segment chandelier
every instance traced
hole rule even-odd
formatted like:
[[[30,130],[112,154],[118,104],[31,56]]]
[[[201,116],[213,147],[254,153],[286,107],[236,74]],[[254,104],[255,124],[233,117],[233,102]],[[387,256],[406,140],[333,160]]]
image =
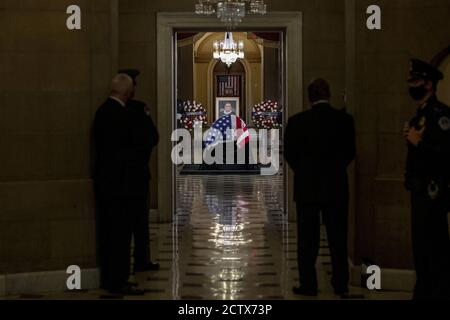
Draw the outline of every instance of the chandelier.
[[[215,59],[219,59],[229,67],[239,59],[244,59],[244,42],[242,41],[237,42],[233,40],[233,36],[231,32],[226,32],[224,41],[214,41],[213,45],[214,49],[214,53],[213,55]]]
[[[264,0],[199,0],[199,3],[195,5],[195,12],[200,15],[212,15],[217,12],[217,17],[223,22],[233,27],[242,22],[242,19],[246,16],[246,12],[253,14],[259,14],[263,15],[267,13],[267,6]],[[249,3],[249,7],[250,8],[246,9],[246,3]]]

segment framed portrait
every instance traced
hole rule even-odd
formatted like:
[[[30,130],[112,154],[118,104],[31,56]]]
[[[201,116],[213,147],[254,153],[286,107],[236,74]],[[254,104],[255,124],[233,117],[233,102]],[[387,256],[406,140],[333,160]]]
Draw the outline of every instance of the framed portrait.
[[[240,98],[238,97],[218,97],[220,98],[216,98],[216,120],[225,115],[232,114],[239,116],[240,106]]]

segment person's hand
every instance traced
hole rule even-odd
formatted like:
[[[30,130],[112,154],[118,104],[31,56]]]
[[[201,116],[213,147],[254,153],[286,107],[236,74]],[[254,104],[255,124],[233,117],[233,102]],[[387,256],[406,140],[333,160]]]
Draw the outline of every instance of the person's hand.
[[[425,127],[423,127],[420,131],[414,128],[411,128],[408,133],[407,138],[408,142],[417,147],[422,140],[423,134],[425,130]]]

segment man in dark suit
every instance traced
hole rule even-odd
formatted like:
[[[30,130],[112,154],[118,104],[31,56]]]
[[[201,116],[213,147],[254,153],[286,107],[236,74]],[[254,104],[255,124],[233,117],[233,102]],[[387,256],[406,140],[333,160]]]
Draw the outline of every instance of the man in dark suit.
[[[133,81],[127,74],[118,74],[112,81],[111,95],[97,111],[95,117],[93,131],[95,147],[95,163],[94,182],[97,210],[98,248],[99,263],[101,272],[101,287],[114,294],[137,295],[143,294],[143,291],[139,290],[128,284],[128,279],[130,272],[130,249],[132,226],[132,220],[130,216],[131,208],[136,204],[136,199],[134,186],[135,182],[130,179],[137,159],[135,146],[137,142],[134,138],[132,130],[134,125],[126,104],[133,94]]]
[[[149,167],[150,158],[154,147],[159,143],[159,135],[156,127],[154,124],[147,106],[144,102],[133,99],[135,95],[137,84],[136,78],[140,75],[140,71],[135,69],[125,69],[118,72],[130,75],[133,81],[133,88],[131,97],[127,102],[127,107],[132,125],[131,133],[133,144],[132,148],[133,164],[130,171],[130,186],[136,200],[132,207],[130,212],[132,219],[132,233],[134,240],[134,272],[141,272],[159,269],[159,264],[151,262],[150,255],[149,222],[149,211],[150,207],[149,188],[149,181],[151,178]]]
[[[315,265],[319,249],[320,237],[320,212],[326,228],[333,267],[332,284],[337,295],[347,294],[349,277],[347,247],[348,215],[348,204],[349,198],[348,187],[347,168],[355,156],[355,134],[353,117],[332,107],[329,102],[331,95],[328,83],[322,79],[318,79],[309,84],[308,91],[312,109],[293,116],[290,120],[285,133],[285,158],[295,173],[294,190],[294,195],[297,206],[298,246],[298,259],[300,287],[293,287],[294,293],[303,295],[316,296],[318,291],[317,278]]]

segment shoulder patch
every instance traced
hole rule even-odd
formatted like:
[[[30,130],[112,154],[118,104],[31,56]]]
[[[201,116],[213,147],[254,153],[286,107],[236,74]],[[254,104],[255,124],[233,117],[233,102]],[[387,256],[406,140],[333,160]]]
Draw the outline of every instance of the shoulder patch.
[[[440,128],[444,131],[448,131],[450,128],[450,118],[445,116],[440,118],[438,123],[439,123]]]

